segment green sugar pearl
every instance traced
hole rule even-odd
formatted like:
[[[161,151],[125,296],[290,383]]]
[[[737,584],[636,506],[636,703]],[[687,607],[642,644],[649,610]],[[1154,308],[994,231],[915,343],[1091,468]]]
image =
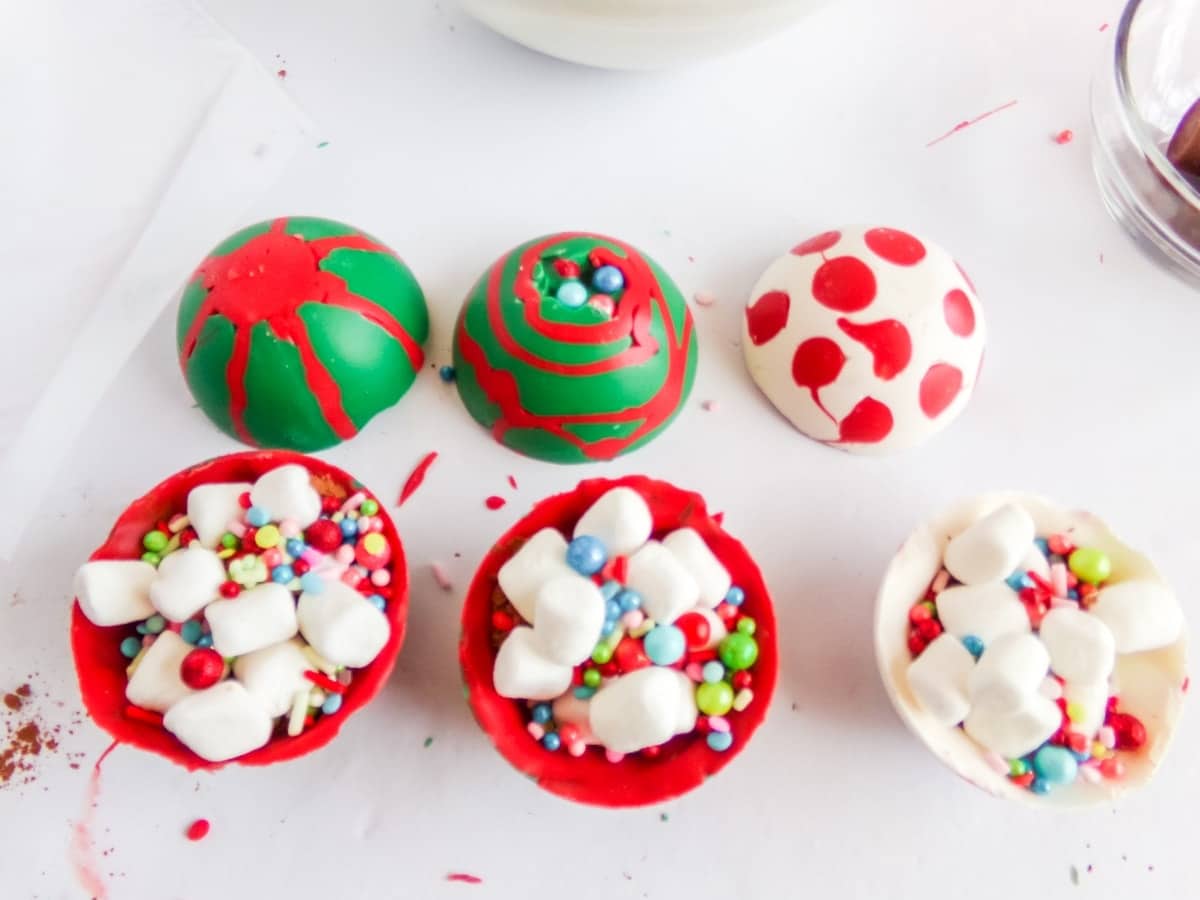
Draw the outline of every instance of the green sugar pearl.
[[[734,693],[730,684],[724,680],[713,683],[703,683],[698,686],[696,692],[696,703],[700,711],[706,715],[715,716],[721,716],[728,712],[732,707],[734,699]]]
[[[754,635],[756,631],[756,624],[754,620],[748,617],[744,617],[738,620],[736,627],[737,632],[747,635]]]
[[[221,539],[221,546],[227,549],[236,549],[240,543],[239,539],[234,534],[226,532]]]
[[[167,535],[161,531],[157,530],[152,530],[144,535],[142,542],[145,550],[155,553],[161,553],[166,547],[169,540]]]
[[[586,686],[590,688],[594,688],[598,687],[601,681],[601,675],[598,670],[589,668],[583,672],[583,681]]]
[[[1071,553],[1068,562],[1071,572],[1084,582],[1094,585],[1104,582],[1111,576],[1112,570],[1111,561],[1107,554],[1097,548],[1079,547]]]
[[[725,637],[721,642],[718,649],[719,657],[728,669],[732,671],[738,671],[750,668],[756,662],[758,655],[758,646],[756,641],[752,636],[739,632],[733,632]]]
[[[591,658],[593,662],[599,665],[603,665],[611,661],[613,654],[613,648],[606,643],[600,643],[595,648],[592,654]]]
[[[161,559],[159,553],[148,551],[141,555],[142,561],[150,564],[156,566],[160,563]]]
[[[379,509],[378,503],[372,499],[365,499],[360,506],[360,512],[366,516],[373,516],[378,513]]]

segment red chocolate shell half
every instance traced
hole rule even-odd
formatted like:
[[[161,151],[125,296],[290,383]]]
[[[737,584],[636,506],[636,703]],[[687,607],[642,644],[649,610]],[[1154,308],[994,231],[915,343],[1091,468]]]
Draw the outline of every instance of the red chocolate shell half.
[[[212,763],[193,753],[160,725],[126,716],[126,660],[119,650],[122,635],[129,626],[100,627],[87,620],[76,601],[72,608],[71,645],[82,698],[89,716],[118,742],[154,752],[190,770],[216,770],[229,763],[267,765],[301,757],[330,743],[351,714],[367,705],[381,689],[393,667],[404,638],[408,606],[408,574],[402,545],[394,524],[381,501],[377,515],[384,523],[383,533],[392,550],[392,593],[385,612],[392,630],[387,644],[369,665],[356,671],[343,696],[343,705],[337,714],[320,717],[297,737],[276,735],[263,747],[224,763]],[[105,542],[91,555],[90,560],[140,558],[142,536],[159,522],[185,509],[189,490],[204,483],[250,481],[279,466],[292,463],[303,465],[323,484],[316,484],[322,496],[343,489],[349,496],[362,486],[346,472],[319,459],[288,451],[251,451],[215,458],[176,473],[130,504],[117,520]]]
[[[463,606],[460,660],[467,699],[478,722],[507,761],[549,792],[574,801],[608,807],[632,807],[666,801],[696,788],[727,765],[744,748],[765,717],[778,677],[777,629],[772,602],[760,571],[743,544],[727,534],[708,511],[702,496],[640,475],[615,479],[583,480],[574,490],[542,500],[495,544],[476,572]],[[755,620],[759,655],[753,670],[754,699],[749,707],[728,717],[735,743],[723,753],[712,750],[698,731],[671,739],[654,758],[641,754],[628,755],[618,763],[610,763],[598,748],[592,747],[581,757],[546,750],[528,734],[524,703],[502,697],[493,688],[493,669],[496,651],[492,638],[492,599],[499,569],[529,537],[545,527],[556,527],[569,538],[575,523],[592,504],[610,489],[623,486],[632,488],[646,500],[653,514],[655,538],[684,525],[696,530],[746,594],[741,610]]]

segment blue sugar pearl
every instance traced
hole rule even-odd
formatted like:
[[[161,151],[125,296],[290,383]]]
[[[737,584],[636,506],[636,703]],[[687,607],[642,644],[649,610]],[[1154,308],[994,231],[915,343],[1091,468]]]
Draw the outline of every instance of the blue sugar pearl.
[[[729,749],[733,743],[733,738],[732,733],[711,731],[705,738],[709,748],[717,752],[723,752]]]
[[[248,523],[255,528],[262,527],[270,522],[270,514],[265,508],[258,506],[251,506],[246,512],[245,516]]]
[[[1080,599],[1079,592],[1073,588],[1068,590],[1067,595],[1069,599],[1076,601]]]
[[[1033,765],[1035,773],[1049,784],[1067,784],[1075,780],[1078,769],[1078,762],[1069,749],[1052,744],[1048,744],[1041,747],[1034,756]]]
[[[974,635],[967,635],[962,638],[962,642],[964,646],[973,657],[977,659],[981,656],[985,648],[984,642],[978,637]]]
[[[145,623],[138,623],[135,629],[139,635],[145,635],[149,633]]]
[[[606,620],[615,620],[620,617],[622,610],[621,605],[614,599],[606,601]]]
[[[209,634],[203,634],[196,642],[196,646],[200,648],[208,648],[212,646],[213,642],[212,636]]]
[[[124,639],[120,645],[120,650],[123,656],[127,658],[132,659],[137,656],[142,647],[141,639],[131,636]]]
[[[322,593],[325,585],[323,579],[319,576],[311,572],[303,574],[300,579],[300,585],[303,592],[316,595]]]
[[[541,742],[545,749],[552,751],[558,751],[561,745],[561,739],[557,733],[552,732],[544,735]]]
[[[629,589],[625,589],[620,592],[616,599],[622,612],[629,612],[635,610],[640,609],[642,605],[642,598],[637,592]]]
[[[582,535],[573,539],[567,547],[566,560],[569,566],[584,576],[590,576],[603,568],[609,556],[603,544],[598,538],[587,535]]]
[[[1085,751],[1076,751],[1072,750],[1071,752],[1078,763],[1086,762],[1090,758],[1090,754]]]
[[[1039,537],[1034,539],[1034,544],[1044,557],[1049,555],[1049,548],[1047,539]]]
[[[557,300],[564,305],[573,308],[581,307],[587,302],[589,294],[587,289],[581,282],[574,280],[563,281],[556,293]]]
[[[284,564],[274,567],[271,573],[272,582],[285,585],[292,581],[295,577],[293,568],[289,565]]]
[[[623,289],[625,282],[623,274],[617,267],[610,265],[605,265],[595,270],[592,276],[592,286],[596,291],[607,294],[613,294]]]
[[[1019,592],[1025,585],[1027,577],[1023,571],[1019,570],[1014,572],[1005,579],[1008,586],[1013,590]]]
[[[620,583],[614,580],[607,580],[601,587],[601,596],[607,601],[615,598],[622,590]]]
[[[725,671],[724,667],[721,663],[711,659],[710,661],[705,663],[702,669],[702,675],[704,682],[712,684],[720,681],[724,678]]]
[[[327,696],[321,707],[322,714],[331,715],[339,711],[342,705],[343,701],[342,695],[330,692]]]
[[[445,365],[439,368],[438,374],[441,380],[446,383],[451,383],[455,381],[456,377],[456,372],[453,366]]]
[[[536,724],[544,725],[550,721],[552,717],[552,710],[550,705],[545,703],[539,703],[532,708],[532,719]]]
[[[386,609],[386,600],[381,594],[372,594],[367,597],[367,600],[381,612]]]
[[[673,664],[683,657],[686,649],[686,640],[682,631],[676,626],[669,624],[665,625],[657,625],[646,634],[643,640],[644,649],[649,659],[655,664],[665,666]]]
[[[573,693],[577,699],[586,700],[591,698],[595,693],[597,689],[584,685],[579,685],[574,688]]]
[[[735,585],[729,588],[725,598],[725,602],[735,607],[742,605],[745,599],[745,594],[743,589]]]
[[[356,536],[358,531],[357,520],[348,518],[344,518],[339,524],[340,529],[344,539],[351,539]]]
[[[616,629],[616,620],[612,619],[606,619],[601,629],[601,637],[609,637]]]
[[[203,635],[203,628],[200,622],[195,620],[190,620],[181,625],[180,636],[185,642],[195,645]]]
[[[1050,790],[1050,783],[1041,778],[1035,778],[1030,785],[1030,789],[1033,793],[1041,795],[1047,794]]]
[[[294,558],[299,558],[305,550],[306,546],[303,541],[297,538],[292,538],[286,541],[285,549],[288,555]]]

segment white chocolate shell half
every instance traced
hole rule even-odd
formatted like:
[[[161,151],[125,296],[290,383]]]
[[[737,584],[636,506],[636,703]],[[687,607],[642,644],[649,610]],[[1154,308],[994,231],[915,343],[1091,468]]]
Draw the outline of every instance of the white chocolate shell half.
[[[899,716],[939,759],[969,782],[994,795],[1036,806],[1063,808],[1113,803],[1118,797],[1147,783],[1163,758],[1178,722],[1186,689],[1187,623],[1174,643],[1154,650],[1117,655],[1111,684],[1120,698],[1120,710],[1137,716],[1145,726],[1147,738],[1140,750],[1119,752],[1126,771],[1120,779],[1105,779],[1092,783],[1081,778],[1041,795],[1015,784],[991,765],[988,753],[959,727],[945,726],[919,704],[908,682],[908,669],[913,658],[907,646],[909,608],[923,598],[942,565],[943,552],[952,538],[991,511],[1010,502],[1023,506],[1033,518],[1038,535],[1070,534],[1076,545],[1099,548],[1109,555],[1113,569],[1106,586],[1135,579],[1156,582],[1170,589],[1151,561],[1119,540],[1104,522],[1089,512],[1064,510],[1038,496],[1015,492],[992,493],[958,503],[917,529],[905,542],[886,570],[878,595],[875,617],[875,643],[877,662],[885,688]]]

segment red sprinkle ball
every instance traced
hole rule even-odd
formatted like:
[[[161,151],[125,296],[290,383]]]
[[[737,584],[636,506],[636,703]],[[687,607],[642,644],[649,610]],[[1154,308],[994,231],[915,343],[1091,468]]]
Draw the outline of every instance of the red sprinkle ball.
[[[210,822],[206,819],[201,818],[194,821],[190,824],[185,833],[188,840],[195,842],[202,840],[209,834],[210,828]]]
[[[190,651],[183,659],[180,665],[180,678],[190,689],[201,690],[213,686],[224,676],[225,666],[224,660],[218,652],[210,648],[197,648]]]
[[[487,509],[492,510],[497,510],[505,506],[507,501],[502,497],[495,495],[493,495],[486,498],[484,502]]]

